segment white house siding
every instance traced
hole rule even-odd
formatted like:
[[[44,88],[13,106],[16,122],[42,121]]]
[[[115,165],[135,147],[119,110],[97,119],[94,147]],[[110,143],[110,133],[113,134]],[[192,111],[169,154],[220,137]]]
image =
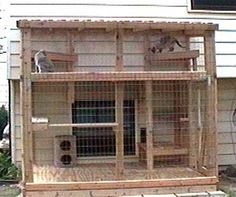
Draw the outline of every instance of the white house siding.
[[[67,85],[64,83],[57,84],[52,83],[48,84],[34,84],[32,96],[33,94],[33,115],[36,117],[47,117],[51,123],[67,123],[71,122],[71,114],[72,110],[71,108],[71,104],[67,102]],[[35,131],[34,134],[34,162],[37,164],[41,164],[43,161],[43,164],[50,164],[53,162],[53,158],[54,136],[59,135],[71,135],[71,128],[53,128],[49,127],[48,131]]]
[[[19,81],[17,80],[12,80],[11,83],[11,125],[12,133],[11,131],[12,147],[12,160],[15,164],[20,165],[21,157],[21,134],[20,117],[21,119],[20,110],[20,88]]]
[[[3,105],[7,105],[8,99],[7,95],[8,93],[7,76],[7,56],[6,52],[7,48],[6,29],[6,8],[5,4],[7,3],[2,0],[0,0],[0,96],[0,106]]]
[[[232,121],[232,117],[233,113],[236,108],[236,80],[234,79],[220,79],[218,82],[218,140],[218,145],[219,163],[222,165],[232,164],[236,164],[236,121],[235,124]]]
[[[9,47],[9,58],[10,66],[8,78],[11,79],[19,79],[20,55],[20,33],[16,26],[16,21],[23,19],[39,19],[43,20],[52,19],[56,20],[61,19],[71,20],[75,19],[110,20],[142,20],[165,21],[173,21],[181,22],[185,21],[196,22],[209,22],[219,24],[219,31],[216,32],[216,50],[217,74],[219,78],[236,77],[236,69],[235,65],[236,55],[236,14],[213,14],[188,12],[188,0],[141,0],[137,1],[133,0],[126,0],[114,1],[112,2],[108,0],[79,0],[77,1],[69,0],[10,0],[9,13],[10,17],[8,22],[10,30],[9,35],[10,42]],[[231,138],[226,137],[223,139],[222,129],[223,122],[219,120],[219,128],[220,132],[219,143],[219,158],[220,164],[225,164],[236,163],[236,159],[232,159],[233,152],[224,155],[225,147],[230,142]],[[128,56],[124,56],[126,64],[139,66],[139,62],[129,62]],[[228,83],[220,80],[219,95],[224,83],[227,85],[224,88],[226,92]],[[17,154],[19,152],[19,148],[16,144],[16,158],[20,158]],[[105,65],[102,69],[109,68],[109,65]],[[224,103],[226,100],[220,100],[219,103]],[[220,111],[220,115],[228,114]],[[92,68],[85,65],[84,69]],[[20,129],[12,131],[18,133]],[[113,59],[112,54],[108,55]],[[20,125],[16,121],[15,125]],[[12,139],[14,143],[17,139]],[[84,58],[86,58],[86,54],[84,54]],[[139,53],[138,48],[136,53]],[[226,159],[230,157],[227,161]]]

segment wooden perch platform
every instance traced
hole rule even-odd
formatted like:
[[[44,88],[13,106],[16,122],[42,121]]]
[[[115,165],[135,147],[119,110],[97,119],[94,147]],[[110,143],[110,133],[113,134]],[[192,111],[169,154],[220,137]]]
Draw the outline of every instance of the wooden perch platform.
[[[118,126],[118,123],[70,123],[66,124],[49,124],[49,127],[69,127],[84,128],[92,128],[107,127],[114,127]]]
[[[198,57],[199,57],[199,50],[192,50],[192,51],[176,52],[162,53],[158,53],[151,56],[151,60],[154,61],[166,61],[183,60],[194,59]]]
[[[35,131],[42,131],[42,130],[46,131],[48,130],[48,126],[49,122],[48,118],[40,117],[32,117],[32,130]]]
[[[47,118],[41,118],[42,120],[46,120],[48,121],[38,121],[32,120],[33,126],[33,131],[47,131],[49,127],[66,127],[83,128],[91,128],[108,127],[117,127],[118,125],[119,124],[115,122],[113,123],[58,123],[50,124],[48,120]]]
[[[188,153],[188,149],[186,148],[176,147],[172,145],[167,145],[161,146],[162,145],[158,146],[154,146],[153,149],[153,156],[166,156],[183,155],[187,155]],[[145,153],[146,153],[147,147],[145,143],[141,143],[140,142],[139,147],[140,152]]]
[[[49,59],[53,61],[71,62],[77,61],[77,55],[73,55],[65,53],[54,52],[46,51],[45,51]],[[32,60],[34,57],[35,53],[39,52],[37,50],[33,50],[31,54],[32,54]]]
[[[145,71],[141,72],[100,72],[96,73],[90,72],[65,72],[43,73],[32,73],[31,76],[31,80],[34,82],[67,82],[72,81],[70,82],[81,81],[137,81],[160,80],[201,80],[205,78],[206,74],[206,72],[194,71],[177,71],[173,72],[161,71]]]

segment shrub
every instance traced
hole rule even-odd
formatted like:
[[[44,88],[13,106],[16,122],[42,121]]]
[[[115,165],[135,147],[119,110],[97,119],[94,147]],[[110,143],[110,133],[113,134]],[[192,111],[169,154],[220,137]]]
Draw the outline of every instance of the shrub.
[[[15,166],[15,165],[11,163],[11,158],[9,154],[10,153],[4,152],[2,153],[0,153],[0,180],[20,180],[21,178],[21,173],[20,169]]]

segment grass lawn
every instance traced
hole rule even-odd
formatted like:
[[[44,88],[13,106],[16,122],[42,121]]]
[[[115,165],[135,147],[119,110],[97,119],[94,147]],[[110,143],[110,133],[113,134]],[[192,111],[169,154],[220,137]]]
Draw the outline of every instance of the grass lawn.
[[[0,197],[15,197],[19,195],[20,194],[20,190],[17,186],[13,185],[14,186],[10,185],[12,186],[2,185],[0,187]]]

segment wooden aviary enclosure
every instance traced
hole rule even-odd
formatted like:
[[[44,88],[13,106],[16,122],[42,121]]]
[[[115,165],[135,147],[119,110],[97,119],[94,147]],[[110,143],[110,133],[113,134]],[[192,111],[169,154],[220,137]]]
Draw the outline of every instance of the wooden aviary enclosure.
[[[217,25],[196,23],[137,22],[127,21],[123,22],[87,21],[29,21],[23,20],[16,23],[22,34],[21,96],[22,124],[22,149],[23,191],[25,196],[111,196],[192,192],[213,191],[217,189],[217,133],[216,124],[217,86],[215,60],[215,46],[214,35]],[[51,72],[40,72],[35,67],[34,55],[40,50],[44,50],[55,67]]]

